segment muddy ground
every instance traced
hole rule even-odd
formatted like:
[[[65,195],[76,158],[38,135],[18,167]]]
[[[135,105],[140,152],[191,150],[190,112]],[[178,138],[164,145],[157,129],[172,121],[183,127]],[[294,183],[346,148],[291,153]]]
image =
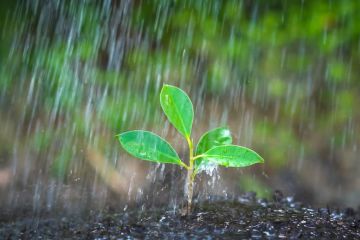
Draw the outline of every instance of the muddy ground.
[[[80,215],[76,214],[70,214],[63,215],[59,212],[55,214],[34,214],[24,212],[16,214],[4,211],[0,214],[0,239],[360,239],[360,216],[359,211],[351,208],[340,209],[329,207],[315,209],[295,201],[290,197],[283,197],[280,192],[276,192],[271,200],[258,199],[252,192],[226,200],[214,197],[207,201],[195,204],[195,208],[190,216],[182,216],[180,208],[166,209],[147,209],[146,205],[121,210],[109,209],[101,212],[91,211],[87,214]]]

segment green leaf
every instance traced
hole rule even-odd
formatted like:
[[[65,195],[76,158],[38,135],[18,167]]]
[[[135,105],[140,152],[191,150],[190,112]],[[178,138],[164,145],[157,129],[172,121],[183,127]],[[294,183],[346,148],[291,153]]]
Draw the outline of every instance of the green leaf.
[[[232,139],[230,131],[227,127],[220,127],[211,130],[202,135],[200,139],[196,148],[196,155],[199,155],[209,150],[214,147],[224,145],[228,145],[232,143]]]
[[[160,96],[160,103],[163,110],[168,119],[179,132],[186,138],[190,138],[191,133],[194,114],[192,102],[186,93],[182,90],[176,87],[168,85],[164,85],[161,91]]]
[[[182,166],[184,165],[181,161],[178,155],[171,145],[163,139],[157,135],[151,132],[147,131],[137,130],[122,133],[117,135],[120,142],[123,148],[131,155],[140,159],[150,161],[162,163],[168,163],[177,164]]]
[[[216,128],[209,131],[204,134],[203,135],[200,139],[196,148],[195,154],[198,155],[202,154],[214,147],[223,145],[227,145],[232,144],[232,139],[230,131],[227,127],[219,127],[221,128]],[[201,163],[205,165],[208,161],[204,160],[203,158],[200,158],[195,160],[195,170],[199,167]]]
[[[230,167],[244,167],[252,165],[258,163],[263,163],[264,161],[262,157],[251,149],[245,147],[233,145],[222,145],[224,146],[219,146],[212,148],[203,154],[203,158],[209,161],[223,166]]]

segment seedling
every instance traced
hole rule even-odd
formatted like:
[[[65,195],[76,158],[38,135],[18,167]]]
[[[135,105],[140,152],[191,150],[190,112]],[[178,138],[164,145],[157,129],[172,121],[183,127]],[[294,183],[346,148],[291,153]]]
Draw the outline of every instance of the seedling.
[[[200,139],[194,152],[194,145],[191,137],[191,133],[194,116],[193,106],[191,101],[187,94],[182,90],[176,87],[169,85],[164,85],[160,94],[160,104],[165,114],[170,122],[186,140],[189,147],[189,159],[188,164],[182,161],[172,146],[165,140],[159,136],[149,131],[137,130],[122,133],[117,136],[123,148],[131,155],[140,159],[153,162],[175,164],[179,165],[187,170],[186,192],[187,198],[187,214],[191,212],[194,179],[197,173],[209,166],[214,164],[229,167],[244,167],[264,162],[263,158],[251,149],[242,146],[232,145],[232,139],[229,128],[224,127],[216,128],[205,133]]]

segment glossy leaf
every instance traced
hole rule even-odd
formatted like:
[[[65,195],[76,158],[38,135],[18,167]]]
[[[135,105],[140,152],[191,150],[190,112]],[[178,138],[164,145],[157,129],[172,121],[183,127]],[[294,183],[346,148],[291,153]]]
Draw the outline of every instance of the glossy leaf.
[[[157,135],[151,132],[139,130],[132,131],[128,131],[118,135],[118,138],[123,148],[131,155],[140,159],[150,161],[162,163],[170,163],[174,164],[183,165],[178,155],[171,145],[163,139]]]
[[[216,128],[205,133],[205,135],[204,133],[200,139],[196,148],[196,155],[202,154],[203,153],[209,150],[214,147],[224,145],[228,145],[232,143],[232,139],[231,134],[229,129],[225,127],[219,127],[221,128]]]
[[[216,128],[209,131],[204,134],[200,139],[196,148],[195,154],[198,155],[202,154],[214,147],[223,145],[227,145],[232,144],[232,139],[230,131],[227,127],[219,127],[221,128]],[[195,168],[199,167],[201,163],[206,164],[207,160],[202,159],[204,158],[200,158],[195,160]]]
[[[213,148],[209,150],[203,154],[203,158],[209,161],[223,166],[230,167],[244,167],[252,165],[258,163],[263,163],[264,161],[262,157],[251,149],[245,147],[233,145],[225,145],[219,146]]]
[[[164,85],[161,91],[160,96],[160,103],[163,110],[168,119],[173,126],[186,138],[190,138],[191,133],[194,114],[192,102],[186,93],[182,90],[176,87],[168,85]]]

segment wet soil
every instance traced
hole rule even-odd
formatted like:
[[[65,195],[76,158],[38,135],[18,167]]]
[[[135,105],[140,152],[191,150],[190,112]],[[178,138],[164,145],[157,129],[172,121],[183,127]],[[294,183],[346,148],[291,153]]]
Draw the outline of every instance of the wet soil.
[[[86,216],[73,215],[61,216],[45,216],[13,218],[6,217],[4,213],[0,214],[0,239],[360,239],[360,212],[350,208],[345,209],[327,208],[312,208],[295,201],[289,197],[283,197],[278,191],[271,201],[256,198],[254,194],[249,193],[231,200],[226,200],[219,198],[214,198],[202,203],[196,203],[192,214],[184,217],[179,209],[136,209],[121,211],[92,212]]]

